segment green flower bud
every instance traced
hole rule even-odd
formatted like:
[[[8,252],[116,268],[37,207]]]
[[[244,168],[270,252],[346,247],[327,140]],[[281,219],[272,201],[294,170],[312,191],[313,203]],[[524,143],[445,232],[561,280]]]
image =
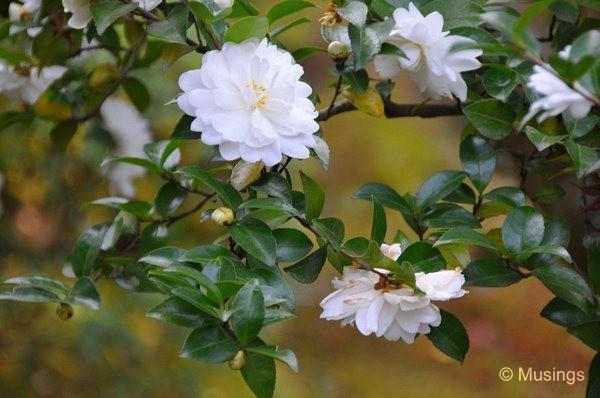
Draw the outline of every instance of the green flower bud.
[[[231,370],[241,370],[244,366],[246,362],[246,353],[243,351],[238,351],[237,354],[228,361],[229,366]]]
[[[348,46],[344,43],[340,41],[334,41],[329,44],[328,48],[328,52],[332,59],[338,62],[345,61],[348,57],[349,53]]]
[[[60,319],[65,321],[70,319],[73,316],[74,312],[73,308],[70,304],[60,303],[57,307],[56,311],[57,315]]]
[[[218,225],[222,226],[226,226],[232,224],[235,218],[235,215],[232,209],[225,207],[220,207],[215,209],[211,215],[211,219]]]

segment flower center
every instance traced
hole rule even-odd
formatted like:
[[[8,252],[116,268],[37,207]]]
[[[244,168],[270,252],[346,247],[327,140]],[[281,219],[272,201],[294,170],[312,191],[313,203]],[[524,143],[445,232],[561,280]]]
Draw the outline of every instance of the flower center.
[[[16,67],[15,67],[13,71],[15,75],[21,76],[24,77],[30,77],[31,73],[29,68],[28,67],[18,66]]]
[[[259,108],[263,107],[266,103],[267,98],[266,93],[266,87],[263,86],[257,83],[253,80],[251,84],[247,84],[246,86],[247,88],[251,88],[254,92],[255,97],[255,101],[253,105],[254,107]]]

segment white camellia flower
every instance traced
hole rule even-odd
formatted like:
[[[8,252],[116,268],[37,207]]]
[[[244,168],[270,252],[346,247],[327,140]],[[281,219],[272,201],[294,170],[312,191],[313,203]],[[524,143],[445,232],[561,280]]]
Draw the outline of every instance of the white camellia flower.
[[[402,248],[400,244],[401,243],[395,243],[391,245],[390,245],[383,243],[380,247],[381,252],[387,257],[394,261],[398,259],[400,256],[402,252]]]
[[[74,29],[84,29],[92,19],[92,15],[90,9],[91,4],[95,1],[91,0],[62,0],[64,11],[72,13],[72,15],[67,22],[69,26]],[[149,11],[153,9],[161,3],[161,0],[137,0],[140,7],[147,11]]]
[[[387,41],[401,49],[405,54],[407,58],[391,55],[378,55],[375,59],[375,68],[380,75],[386,78],[392,78],[400,75],[403,71],[407,71],[411,79],[416,82],[423,96],[430,98],[437,99],[454,95],[462,101],[466,100],[467,86],[460,73],[480,68],[481,64],[476,58],[483,53],[480,49],[465,48],[477,43],[472,39],[456,35],[451,35],[443,31],[444,20],[441,14],[435,11],[424,17],[413,3],[409,3],[408,9],[400,8],[396,9],[393,14],[395,25]]]
[[[149,124],[131,104],[121,99],[114,97],[110,97],[103,104],[100,110],[106,129],[110,132],[116,144],[116,148],[113,155],[119,157],[145,157],[143,149],[144,145],[152,142],[152,134],[150,130]],[[137,193],[132,180],[145,174],[145,169],[134,165],[119,163],[115,164],[111,164],[107,170],[107,176],[111,184],[111,188],[112,194],[119,194],[126,197],[132,197]]]
[[[336,290],[320,302],[323,311],[320,317],[329,320],[340,320],[342,327],[353,323],[363,335],[375,334],[378,338],[382,336],[391,341],[402,340],[409,344],[413,343],[417,334],[426,334],[441,323],[440,311],[430,300],[444,301],[464,296],[467,292],[462,289],[465,280],[460,270],[445,270],[429,273],[419,272],[415,274],[416,288],[424,294],[417,293],[412,288],[390,285],[381,287],[381,277],[376,273],[351,267],[344,267],[342,279],[335,278],[332,283]],[[399,257],[401,249],[399,244],[388,245],[383,243],[381,250],[384,255],[394,260]]]
[[[41,6],[41,0],[26,0],[22,3],[14,1],[9,4],[9,19],[13,22],[18,22],[31,21]],[[42,28],[38,26],[26,28],[27,34],[32,37],[36,36],[40,33]],[[9,34],[13,35],[23,30],[25,28],[16,24],[12,24],[9,29]]]
[[[187,114],[195,117],[191,125],[191,130],[201,132],[201,140],[208,145],[218,145],[222,157],[227,160],[242,159],[251,163],[262,161],[269,167],[280,162],[283,154],[293,158],[305,159],[309,157],[309,148],[317,146],[313,134],[320,128],[314,120],[318,114],[308,97],[313,89],[307,84],[300,81],[303,71],[303,67],[295,63],[291,55],[265,40],[249,39],[241,43],[225,43],[222,49],[208,52],[204,55],[202,68],[183,73],[178,81],[183,93],[177,99],[178,106]]]
[[[443,270],[435,272],[427,273],[420,272],[415,274],[416,283],[416,287],[424,293],[429,299],[434,300],[446,301],[455,298],[463,297],[468,292],[462,289],[462,287],[465,282],[465,278],[460,268],[453,270]]]
[[[68,68],[61,66],[48,66],[41,69],[37,67],[13,67],[0,62],[0,92],[7,96],[11,100],[16,103],[25,103],[30,105],[36,102],[42,93],[56,80],[61,78]]]
[[[534,65],[534,72],[529,78],[527,86],[540,95],[540,98],[533,102],[528,113],[524,118],[524,123],[532,117],[542,111],[543,111],[537,118],[539,122],[556,115],[568,111],[573,118],[578,119],[584,118],[589,112],[593,103],[567,85],[567,84],[551,71],[539,65]],[[567,55],[562,51],[562,56]]]

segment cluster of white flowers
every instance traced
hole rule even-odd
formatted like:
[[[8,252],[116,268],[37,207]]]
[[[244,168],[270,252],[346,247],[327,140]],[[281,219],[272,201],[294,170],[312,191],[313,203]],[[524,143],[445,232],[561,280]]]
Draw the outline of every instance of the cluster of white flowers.
[[[585,117],[589,112],[593,104],[581,94],[570,87],[553,72],[550,66],[546,66],[534,65],[534,72],[529,78],[527,86],[540,95],[540,98],[533,102],[528,113],[523,120],[523,124],[541,111],[544,111],[536,118],[540,122],[551,116],[555,116],[566,111],[575,119],[580,119]],[[571,46],[567,46],[558,54],[560,58],[568,60]]]
[[[398,8],[393,13],[395,25],[387,41],[401,49],[407,57],[380,55],[375,58],[375,68],[380,75],[387,78],[392,78],[400,75],[403,71],[407,71],[411,79],[416,82],[423,96],[435,99],[446,97],[452,98],[453,94],[462,101],[466,100],[467,86],[461,75],[462,72],[478,69],[481,65],[477,59],[482,53],[481,49],[467,48],[477,43],[473,40],[462,36],[452,35],[443,31],[444,20],[442,15],[435,11],[424,17],[413,3],[409,3],[408,9]]]
[[[90,7],[94,0],[62,0],[64,11],[72,14],[68,21],[69,26],[74,29],[84,29],[92,19]],[[150,11],[160,4],[162,0],[136,0],[140,7],[147,11]]]
[[[183,92],[177,99],[178,106],[187,114],[194,117],[190,130],[201,132],[201,140],[208,145],[218,145],[222,157],[227,160],[242,159],[251,163],[262,161],[269,167],[280,162],[283,154],[293,158],[305,159],[309,157],[309,148],[317,146],[313,135],[320,127],[314,119],[319,115],[309,97],[312,91],[311,86],[299,80],[303,73],[303,68],[295,63],[292,56],[266,40],[249,39],[239,44],[226,42],[222,49],[208,52],[204,55],[201,69],[188,71],[181,75],[179,84]]]
[[[0,62],[0,92],[17,104],[24,103],[31,105],[35,103],[42,93],[56,80],[62,77],[68,68],[61,66],[48,66],[41,69],[37,67],[16,67]]]
[[[41,7],[41,0],[25,0],[23,3],[14,1],[9,4],[9,18],[11,22],[18,22],[29,21],[33,19],[35,15]],[[29,36],[34,37],[41,31],[41,27],[36,26],[34,27],[27,28],[27,32]],[[16,25],[11,25],[8,33],[12,35],[19,32],[22,28]]]
[[[342,279],[335,278],[332,283],[337,290],[322,300],[320,304],[323,309],[321,317],[327,320],[340,320],[342,326],[355,324],[358,330],[364,335],[374,334],[378,337],[382,336],[391,341],[396,341],[400,339],[409,344],[413,343],[417,334],[428,334],[432,327],[440,326],[441,321],[440,310],[430,301],[434,300],[443,301],[464,296],[467,292],[461,288],[465,281],[460,269],[439,271],[428,273],[419,272],[415,274],[417,291],[411,288],[391,285],[379,287],[380,275],[370,271],[345,266]],[[381,248],[383,254],[394,260],[398,258],[401,250],[398,244],[389,246],[384,244]]]
[[[152,142],[152,135],[149,124],[131,104],[121,99],[114,97],[110,97],[103,104],[100,110],[106,129],[110,132],[116,144],[116,148],[113,155],[119,157],[144,157],[143,146]],[[113,194],[118,194],[127,197],[132,197],[137,193],[132,179],[145,175],[145,169],[133,165],[122,163],[118,163],[109,166],[107,172],[107,176],[111,184],[110,188]]]

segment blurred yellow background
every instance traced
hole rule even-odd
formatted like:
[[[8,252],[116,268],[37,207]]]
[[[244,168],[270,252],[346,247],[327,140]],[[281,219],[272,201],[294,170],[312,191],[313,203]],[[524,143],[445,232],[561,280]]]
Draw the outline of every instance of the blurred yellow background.
[[[472,289],[468,296],[440,306],[458,315],[469,333],[472,347],[463,365],[445,358],[422,336],[412,346],[360,335],[356,329],[320,320],[318,302],[331,291],[330,281],[336,272],[328,265],[316,284],[309,286],[291,282],[298,297],[298,319],[266,328],[265,340],[296,351],[301,369],[298,375],[279,363],[275,397],[579,397],[584,395],[585,383],[500,381],[497,373],[502,367],[585,371],[594,353],[566,331],[537,316],[552,296],[533,278],[504,289]],[[135,294],[121,289],[109,280],[98,282],[104,306],[99,312],[76,308],[74,317],[66,323],[55,317],[55,306],[0,302],[0,397],[251,397],[240,376],[224,365],[210,366],[177,357],[186,331],[143,316],[146,311],[161,300],[160,296]],[[80,130],[64,155],[51,147],[48,135],[50,124],[39,122],[28,129],[12,128],[0,133],[0,168],[8,180],[2,196],[6,212],[0,216],[0,278],[37,273],[62,279],[61,266],[83,227],[109,219],[111,212],[95,209],[80,212],[76,209],[84,202],[109,195],[98,165],[108,152],[101,136]],[[323,124],[324,136],[331,149],[331,169],[325,173],[314,159],[302,163],[302,169],[322,184],[328,194],[324,214],[339,217],[346,223],[347,237],[370,234],[371,204],[350,199],[353,192],[367,181],[385,182],[401,192],[415,191],[424,179],[438,170],[459,168],[458,143],[465,121],[459,117],[424,120],[416,118],[378,119],[354,112],[340,115]],[[163,106],[178,93],[177,78],[182,71],[200,66],[200,56],[190,54],[163,73],[161,64],[137,73],[151,89],[153,104],[144,115],[149,118],[156,138],[168,138],[181,113],[175,105]],[[172,227],[169,244],[183,247],[209,243],[224,231],[193,217]],[[307,81],[316,87],[325,105],[330,98],[328,69],[332,62],[321,53],[304,61]],[[307,44],[323,46],[316,21],[285,32],[280,38],[291,50]],[[415,86],[401,78],[393,96],[399,103],[420,101]],[[161,181],[149,176],[138,181],[139,197],[151,201]],[[502,157],[494,183],[510,183],[513,170],[510,162]],[[189,142],[183,148],[185,159],[192,160],[207,152],[200,144]],[[406,229],[399,216],[388,211],[389,240],[398,228]],[[265,12],[274,1],[256,1],[260,9]],[[304,12],[315,21],[323,10],[316,9]]]

